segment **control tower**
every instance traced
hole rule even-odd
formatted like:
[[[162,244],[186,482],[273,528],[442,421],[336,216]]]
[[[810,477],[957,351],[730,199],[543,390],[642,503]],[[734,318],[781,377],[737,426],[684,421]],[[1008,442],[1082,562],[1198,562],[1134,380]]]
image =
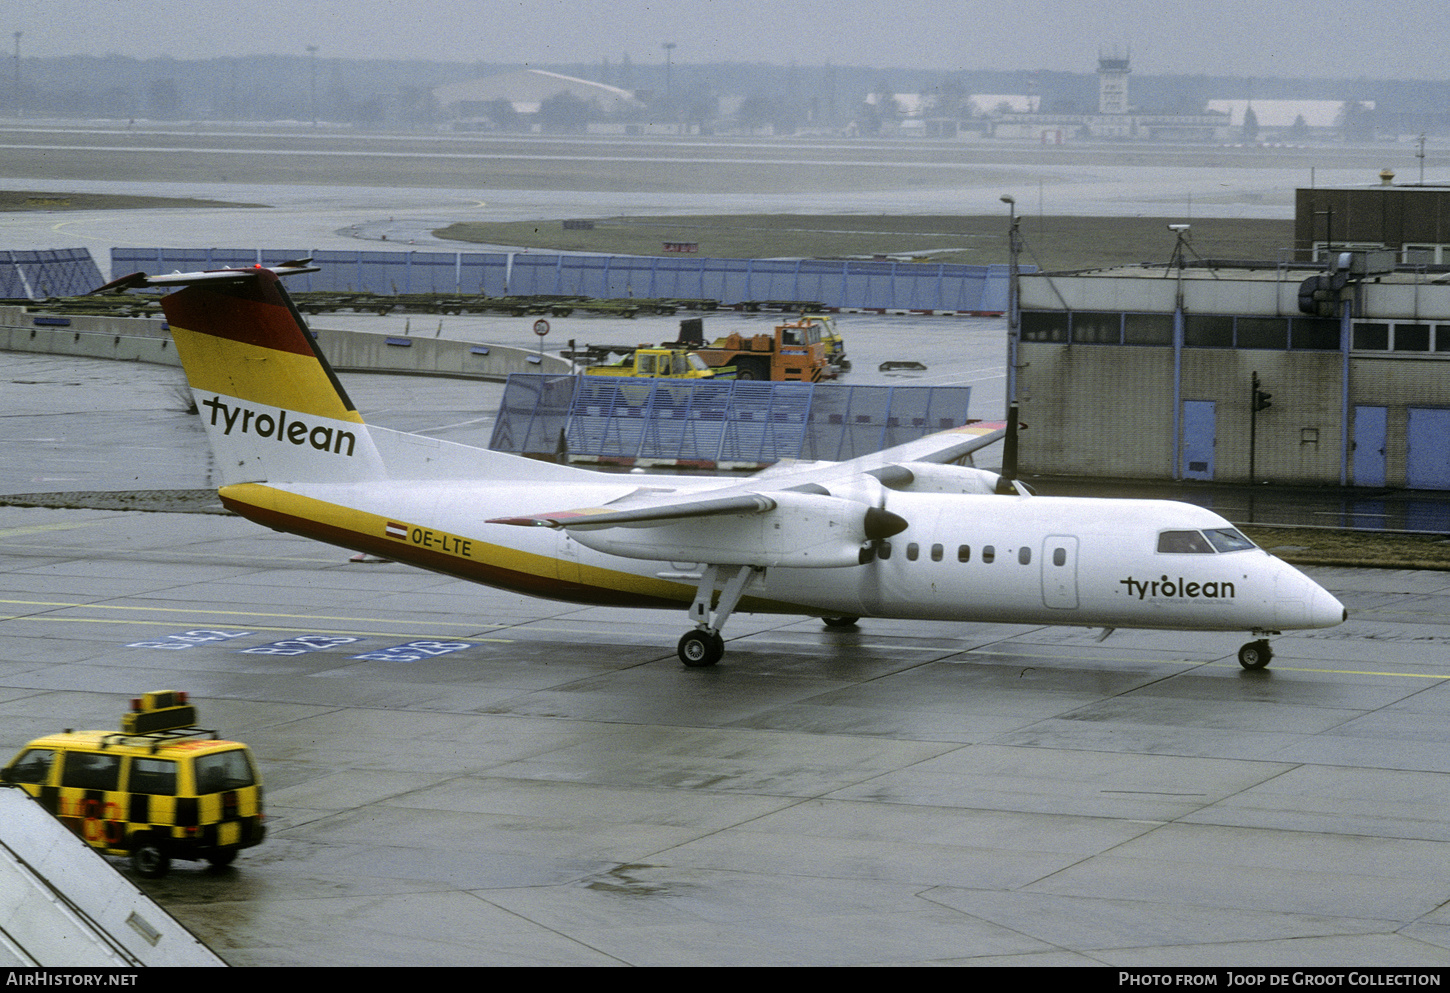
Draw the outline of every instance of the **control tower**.
[[[1104,115],[1113,114],[1125,114],[1129,112],[1128,91],[1128,76],[1130,72],[1130,59],[1126,56],[1100,54],[1097,71],[1100,79],[1099,113]]]

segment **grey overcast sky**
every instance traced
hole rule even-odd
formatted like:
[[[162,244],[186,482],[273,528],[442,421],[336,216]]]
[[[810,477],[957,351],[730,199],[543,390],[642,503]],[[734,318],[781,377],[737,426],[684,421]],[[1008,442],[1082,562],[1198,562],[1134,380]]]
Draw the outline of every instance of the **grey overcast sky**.
[[[666,42],[677,65],[724,61],[942,70],[1003,69],[1094,70],[1099,52],[1130,52],[1134,72],[1292,77],[1442,79],[1450,75],[1446,56],[1450,33],[1450,4],[1442,0],[1400,0],[1391,4],[1352,0],[995,0],[436,0],[0,0],[0,44],[21,30],[21,56],[118,54],[138,58],[302,53],[307,45],[318,45],[319,57],[419,59],[546,64],[620,62],[626,54],[636,66],[664,62]]]

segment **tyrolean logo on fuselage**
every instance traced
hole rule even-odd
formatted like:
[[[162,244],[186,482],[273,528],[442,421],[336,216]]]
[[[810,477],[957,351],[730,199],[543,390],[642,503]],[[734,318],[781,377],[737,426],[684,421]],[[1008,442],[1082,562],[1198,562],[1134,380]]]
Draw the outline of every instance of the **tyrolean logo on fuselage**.
[[[1160,579],[1140,581],[1130,577],[1120,580],[1118,584],[1126,586],[1130,598],[1136,594],[1137,600],[1154,599],[1224,599],[1235,598],[1236,592],[1233,582],[1219,581],[1198,582],[1185,580],[1182,576],[1172,580],[1166,573]]]

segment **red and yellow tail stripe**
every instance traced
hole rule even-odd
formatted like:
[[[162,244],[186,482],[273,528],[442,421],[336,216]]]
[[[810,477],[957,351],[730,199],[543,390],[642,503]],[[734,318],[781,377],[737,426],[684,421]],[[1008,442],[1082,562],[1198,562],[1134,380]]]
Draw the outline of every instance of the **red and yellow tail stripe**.
[[[235,283],[194,285],[164,298],[162,302],[184,369],[194,390],[242,399],[264,407],[275,407],[326,418],[357,423],[363,422],[280,288],[278,277],[261,269],[253,279]]]

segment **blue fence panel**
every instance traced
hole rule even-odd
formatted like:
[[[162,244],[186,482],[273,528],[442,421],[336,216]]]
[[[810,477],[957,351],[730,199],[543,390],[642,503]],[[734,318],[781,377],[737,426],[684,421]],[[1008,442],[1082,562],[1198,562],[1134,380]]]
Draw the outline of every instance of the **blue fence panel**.
[[[0,251],[0,297],[7,299],[29,299],[31,295],[19,268],[13,261],[13,253],[6,251]]]
[[[564,292],[560,287],[560,256],[517,253],[513,255],[508,283],[508,295],[555,295]]]
[[[841,460],[868,454],[967,422],[970,387],[869,387],[741,381],[681,381],[606,377],[515,374],[509,378],[490,445],[494,450],[541,455],[556,454],[562,432],[572,455],[617,459],[658,459],[711,464],[720,462],[769,463],[784,459]]]
[[[662,258],[657,260],[654,272],[656,295],[663,298],[700,299],[706,296],[704,288],[705,260],[698,258]]]
[[[526,375],[509,377],[489,447],[494,450],[512,452],[555,453],[558,448],[558,440],[569,427],[570,415],[577,376]]]
[[[461,256],[456,253],[408,252],[405,257],[404,270],[401,292],[412,294],[426,293],[449,294],[457,292],[460,276]]]
[[[979,303],[975,309],[983,312],[1004,313],[1009,309],[1010,287],[1010,266],[1002,265],[985,266],[986,272],[982,275]],[[1038,271],[1038,266],[1020,266],[1021,273],[1034,273]]]
[[[896,263],[852,262],[847,265],[851,283],[851,293],[859,295],[860,306],[872,309],[891,309],[897,306],[895,284],[898,267]]]
[[[770,300],[813,301],[827,307],[890,310],[1005,312],[1007,305],[1009,267],[855,261],[606,256],[517,253],[480,253],[218,249],[113,248],[112,273],[184,271],[268,264],[311,255],[322,270],[288,284],[301,290],[362,291],[377,293],[481,293],[491,296],[585,296],[603,299],[644,298],[714,299],[726,305]]]
[[[87,248],[72,249],[0,251],[0,297],[15,299],[41,299],[53,297],[82,295],[102,285],[104,281]]]
[[[605,283],[605,293],[600,295],[606,298],[655,298],[653,274],[655,260],[648,257],[617,256],[612,258],[607,273],[607,279]]]
[[[703,381],[693,385],[681,429],[679,448],[673,454],[662,448],[663,454],[689,461],[712,463],[718,461],[729,417],[735,383],[730,381]]]
[[[982,293],[986,280],[986,272],[978,267],[953,267],[961,271],[949,274],[950,279],[944,279],[942,309],[972,312],[982,311]]]
[[[461,253],[459,257],[459,275],[457,292],[467,294],[481,294],[489,296],[507,296],[508,256],[500,253]]]
[[[845,281],[845,263],[807,260],[802,262],[798,273],[795,299],[815,301],[829,305],[843,305]]]

